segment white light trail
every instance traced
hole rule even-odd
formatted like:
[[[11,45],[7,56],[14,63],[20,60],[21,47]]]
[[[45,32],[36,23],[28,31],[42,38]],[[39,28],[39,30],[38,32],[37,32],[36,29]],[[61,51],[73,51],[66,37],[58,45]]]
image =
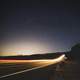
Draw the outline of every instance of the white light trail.
[[[29,69],[24,70],[13,73],[6,75],[0,77],[0,79],[3,78],[4,78],[18,74],[26,72],[37,69],[45,67],[49,65],[58,63],[62,61],[64,61],[65,57],[65,54],[64,54],[59,57],[55,59],[45,60],[29,60],[29,62],[38,62],[45,63],[45,65],[43,65]],[[27,60],[27,62],[28,62],[28,61]]]

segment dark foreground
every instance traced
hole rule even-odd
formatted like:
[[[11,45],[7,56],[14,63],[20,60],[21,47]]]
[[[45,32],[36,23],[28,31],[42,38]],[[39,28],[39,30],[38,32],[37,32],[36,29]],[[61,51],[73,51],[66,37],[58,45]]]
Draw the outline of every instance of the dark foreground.
[[[80,80],[80,64],[75,62],[67,62],[63,65],[56,71],[56,67],[58,64],[49,65],[49,66],[43,68],[32,70],[31,71],[22,73],[7,77],[3,78],[0,79],[1,80]],[[31,68],[36,67],[41,65],[42,64],[34,65],[37,63],[26,63],[28,64],[24,63],[15,63],[17,64],[14,63],[10,64],[12,63],[8,64],[0,64],[0,76],[1,76],[15,72],[20,71],[22,70]]]
[[[55,69],[56,65],[54,65],[50,66],[52,65],[42,68],[34,70],[27,72],[22,73],[7,77],[3,78],[0,79],[1,80],[52,80],[50,79],[54,77]],[[13,64],[9,63],[10,64],[6,63],[8,64],[0,64],[1,65],[0,68],[0,76],[1,76],[12,73],[19,71],[26,70],[24,69],[29,69],[35,67],[43,65],[42,64],[38,64],[37,62],[38,65],[35,65],[36,63],[26,63],[28,64],[24,63],[16,63],[18,64],[11,63]]]

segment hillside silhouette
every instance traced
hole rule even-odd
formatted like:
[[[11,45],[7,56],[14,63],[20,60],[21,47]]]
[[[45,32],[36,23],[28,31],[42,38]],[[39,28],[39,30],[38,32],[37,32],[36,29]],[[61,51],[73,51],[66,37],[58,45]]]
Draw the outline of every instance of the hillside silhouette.
[[[80,43],[76,44],[71,48],[70,54],[72,59],[76,60],[80,60]]]
[[[38,54],[30,55],[22,56],[24,55],[16,56],[4,56],[0,57],[0,59],[14,59],[21,60],[19,59],[23,60],[28,59],[26,60],[30,60],[34,59],[32,60],[37,59],[53,59],[58,57],[62,54],[64,53],[47,53],[45,54]]]

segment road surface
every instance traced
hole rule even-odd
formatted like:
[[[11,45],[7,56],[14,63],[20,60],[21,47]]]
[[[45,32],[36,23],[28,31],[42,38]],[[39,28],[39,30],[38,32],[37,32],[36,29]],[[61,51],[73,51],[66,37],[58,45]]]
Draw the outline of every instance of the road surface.
[[[63,55],[55,59],[47,60],[14,60],[16,61],[12,60],[8,60],[4,61],[5,60],[0,61],[1,62],[0,65],[0,80],[40,80],[38,79],[43,80],[48,80],[54,77],[52,77],[53,75],[54,72],[55,74],[55,69],[57,64],[63,61],[65,56]]]

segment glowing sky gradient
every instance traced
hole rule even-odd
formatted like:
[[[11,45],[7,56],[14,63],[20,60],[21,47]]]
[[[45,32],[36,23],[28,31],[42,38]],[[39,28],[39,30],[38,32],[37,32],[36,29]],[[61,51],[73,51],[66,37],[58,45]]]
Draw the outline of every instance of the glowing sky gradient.
[[[20,55],[20,54],[24,55],[28,55],[40,53],[57,52],[61,52],[70,50],[71,47],[76,43],[80,42],[80,36],[79,38],[80,30],[80,3],[78,2],[71,1],[65,2],[60,0],[58,1],[52,1],[54,2],[46,1],[47,2],[41,1],[23,1],[19,0],[21,1],[12,0],[14,1],[5,0],[0,3],[1,9],[0,18],[1,16],[0,29],[0,55]]]
[[[52,50],[51,49],[49,45],[50,44],[38,42],[36,41],[31,41],[33,42],[29,41],[22,42],[20,41],[15,41],[17,42],[10,43],[10,42],[4,45],[6,46],[3,46],[2,51],[3,55],[8,55],[6,56],[11,55],[29,55],[34,54],[47,53],[52,51],[52,52],[54,51]]]

